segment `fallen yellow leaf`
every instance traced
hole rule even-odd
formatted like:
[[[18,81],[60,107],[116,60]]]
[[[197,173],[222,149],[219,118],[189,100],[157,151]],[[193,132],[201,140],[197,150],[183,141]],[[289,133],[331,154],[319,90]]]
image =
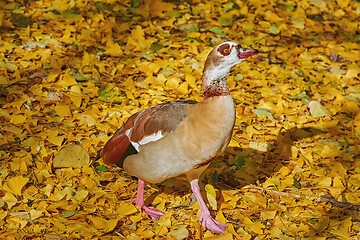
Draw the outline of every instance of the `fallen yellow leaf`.
[[[53,166],[56,168],[68,168],[66,167],[81,168],[84,164],[89,164],[90,160],[89,154],[88,154],[84,148],[79,145],[77,145],[72,144],[66,146],[60,150],[53,160]]]
[[[87,216],[87,218],[91,221],[95,228],[99,229],[100,230],[105,232],[109,232],[113,230],[116,226],[118,222],[118,219],[115,219],[107,220],[103,218],[95,216]]]
[[[21,176],[17,176],[12,178],[11,178],[6,181],[6,183],[3,188],[4,188],[4,190],[19,196],[21,196],[22,190],[22,189],[29,180],[29,178],[25,178]]]

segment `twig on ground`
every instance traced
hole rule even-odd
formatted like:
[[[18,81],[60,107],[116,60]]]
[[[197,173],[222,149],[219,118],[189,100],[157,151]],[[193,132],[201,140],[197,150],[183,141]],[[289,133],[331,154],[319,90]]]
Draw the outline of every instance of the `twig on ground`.
[[[333,207],[344,208],[351,210],[360,211],[360,205],[353,204],[348,202],[341,202],[336,200],[332,195],[328,194],[320,197],[314,197],[314,201],[318,202],[319,203],[331,203]],[[251,185],[247,185],[242,188],[242,189],[246,189],[253,190],[263,193],[269,193],[278,196],[285,196],[300,199],[304,198],[304,196],[298,194],[294,194],[290,193],[277,191],[263,188]]]

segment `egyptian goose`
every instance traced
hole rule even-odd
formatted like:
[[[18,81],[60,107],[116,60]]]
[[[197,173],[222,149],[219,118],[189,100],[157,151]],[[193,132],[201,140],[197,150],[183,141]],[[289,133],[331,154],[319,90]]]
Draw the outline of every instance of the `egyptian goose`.
[[[138,178],[138,186],[137,197],[133,200],[135,204],[152,219],[156,219],[165,214],[152,207],[145,206],[143,197],[145,182],[154,183],[159,183],[169,178],[185,175],[199,204],[201,212],[200,220],[203,226],[214,233],[224,233],[227,225],[219,222],[212,218],[201,195],[198,180],[200,175],[215,157],[219,155],[227,146],[230,141],[235,120],[235,106],[227,84],[226,78],[232,67],[242,62],[248,57],[257,54],[257,50],[245,48],[233,42],[224,42],[213,49],[209,54],[206,60],[202,78],[203,94],[204,100],[200,102],[190,101],[176,101],[164,103],[149,109],[143,110],[132,115],[105,145],[101,153],[104,163],[108,165],[120,164],[128,174]]]

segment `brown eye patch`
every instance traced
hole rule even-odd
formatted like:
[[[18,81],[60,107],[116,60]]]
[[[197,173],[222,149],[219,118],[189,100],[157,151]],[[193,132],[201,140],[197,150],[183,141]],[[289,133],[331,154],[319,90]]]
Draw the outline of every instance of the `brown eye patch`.
[[[225,56],[229,55],[231,51],[230,46],[229,44],[224,44],[220,46],[219,46],[217,50],[218,52],[224,56]]]

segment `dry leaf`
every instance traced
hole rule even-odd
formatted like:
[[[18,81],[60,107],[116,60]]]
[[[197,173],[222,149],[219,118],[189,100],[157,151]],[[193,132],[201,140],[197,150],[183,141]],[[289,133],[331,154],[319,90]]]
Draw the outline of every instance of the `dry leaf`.
[[[331,116],[332,114],[331,112],[321,105],[321,103],[317,101],[312,101],[309,103],[309,107],[311,115],[315,118],[327,116]]]
[[[11,193],[6,193],[4,197],[1,198],[1,200],[5,202],[10,210],[17,202],[18,202],[16,197]]]
[[[56,168],[68,168],[66,167],[80,168],[84,165],[90,163],[90,158],[88,154],[84,148],[79,145],[75,145],[71,144],[73,145],[68,145],[61,149],[58,154],[57,154],[53,160],[53,166]]]
[[[22,194],[22,189],[29,180],[29,178],[25,178],[21,176],[18,176],[11,178],[6,181],[6,183],[3,188],[4,188],[4,190],[19,196]]]
[[[182,240],[187,238],[189,234],[189,232],[185,227],[181,227],[178,229],[170,232],[166,235],[170,235],[176,237],[177,240]]]
[[[102,231],[109,232],[113,230],[117,224],[118,220],[116,219],[106,220],[106,219],[94,216],[88,216],[87,218],[93,223],[94,227]]]

